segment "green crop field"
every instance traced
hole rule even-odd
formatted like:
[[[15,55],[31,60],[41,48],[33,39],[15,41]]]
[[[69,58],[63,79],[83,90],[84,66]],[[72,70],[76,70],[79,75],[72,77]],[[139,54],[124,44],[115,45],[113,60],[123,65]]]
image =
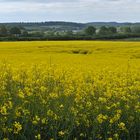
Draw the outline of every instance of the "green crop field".
[[[47,41],[45,42],[1,42],[0,45],[0,140],[32,140],[36,139],[41,140],[140,140],[140,71],[140,42],[90,41]]]

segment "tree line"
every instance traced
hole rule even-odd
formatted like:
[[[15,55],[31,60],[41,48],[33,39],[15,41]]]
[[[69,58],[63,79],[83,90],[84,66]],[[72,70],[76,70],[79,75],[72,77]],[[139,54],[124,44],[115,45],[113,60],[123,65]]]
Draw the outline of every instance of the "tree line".
[[[133,27],[127,26],[121,26],[119,27],[109,26],[110,27],[102,26],[98,28],[97,28],[93,26],[89,26],[83,29],[84,30],[76,31],[70,30],[58,31],[54,29],[42,31],[43,30],[39,30],[35,31],[31,30],[30,31],[21,26],[17,26],[11,27],[3,25],[1,25],[0,28],[0,41],[25,40],[94,40],[98,39],[102,40],[117,39],[132,38],[136,37],[140,37],[140,26],[131,26]]]
[[[25,36],[29,33],[26,31],[27,30],[22,27],[17,27],[19,26],[15,27],[17,26],[11,27],[6,27],[5,25],[1,25],[0,28],[0,37],[4,37],[15,36],[25,35]]]
[[[102,26],[98,29],[97,29],[93,26],[89,26],[85,29],[85,33],[88,35],[93,35],[98,34],[102,35],[117,34],[117,33],[120,34],[140,34],[140,26],[131,26],[133,27],[128,26],[114,27],[113,26],[111,27]]]

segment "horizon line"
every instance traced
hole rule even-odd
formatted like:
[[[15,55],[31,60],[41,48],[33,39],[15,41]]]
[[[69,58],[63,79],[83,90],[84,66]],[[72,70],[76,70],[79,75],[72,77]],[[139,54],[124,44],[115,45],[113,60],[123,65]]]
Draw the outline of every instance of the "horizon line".
[[[93,21],[85,22],[71,21],[58,20],[54,21],[56,20],[50,20],[48,21],[12,21],[4,22],[0,22],[0,24],[16,23],[39,23],[52,22],[60,22],[73,23],[80,23],[78,24],[82,23],[80,24],[94,23],[120,23],[118,24],[125,23],[130,23],[131,24],[140,23],[140,21],[133,22],[129,21],[121,21],[123,22],[117,21]]]

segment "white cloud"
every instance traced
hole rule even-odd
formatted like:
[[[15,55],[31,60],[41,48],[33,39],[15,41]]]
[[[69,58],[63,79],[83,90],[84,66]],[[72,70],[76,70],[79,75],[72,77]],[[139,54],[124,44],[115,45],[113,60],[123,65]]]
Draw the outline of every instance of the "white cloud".
[[[56,20],[77,21],[84,21],[82,22],[91,21],[137,21],[139,20],[140,10],[140,4],[139,0],[21,0],[23,1],[15,0],[0,0],[0,12],[1,22],[12,21],[23,21],[35,21]]]

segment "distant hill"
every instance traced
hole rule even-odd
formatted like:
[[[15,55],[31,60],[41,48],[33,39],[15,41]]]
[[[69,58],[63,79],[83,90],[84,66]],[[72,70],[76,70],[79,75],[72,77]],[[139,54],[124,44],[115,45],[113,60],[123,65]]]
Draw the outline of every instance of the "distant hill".
[[[117,27],[122,26],[132,26],[139,25],[140,27],[140,23],[126,23],[110,22],[97,22],[81,23],[71,22],[55,21],[50,21],[48,22],[33,22],[23,23],[25,22],[17,23],[0,23],[1,24],[5,24],[7,26],[20,26],[25,28],[29,31],[42,31],[53,30],[57,31],[72,30],[81,30],[90,25],[92,25],[98,28],[98,27],[103,26],[113,26]]]
[[[0,23],[1,24],[5,24],[7,26],[21,26],[27,29],[28,30],[36,30],[40,31],[43,30],[41,31],[48,30],[58,30],[56,31],[65,30],[80,30],[84,28],[85,28],[86,24],[79,23],[69,22],[58,22],[60,21],[53,22],[49,21],[51,22],[36,22],[20,23]]]
[[[100,26],[124,26],[129,25],[130,27],[131,23],[124,23],[110,22],[89,22],[91,23],[87,23],[87,25]]]

